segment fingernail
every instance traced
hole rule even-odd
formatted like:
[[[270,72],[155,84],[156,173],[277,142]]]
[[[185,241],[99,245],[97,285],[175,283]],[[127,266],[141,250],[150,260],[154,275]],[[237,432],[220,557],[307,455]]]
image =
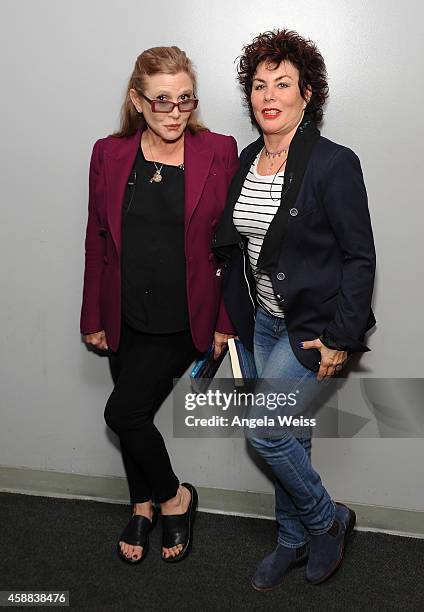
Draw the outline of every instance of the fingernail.
[[[298,342],[298,346],[297,344],[298,348],[299,348],[303,349],[304,347],[303,342]]]

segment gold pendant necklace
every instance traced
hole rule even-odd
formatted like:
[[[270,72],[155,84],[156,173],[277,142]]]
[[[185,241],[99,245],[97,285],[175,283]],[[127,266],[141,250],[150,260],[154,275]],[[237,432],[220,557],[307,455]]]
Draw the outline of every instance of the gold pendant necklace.
[[[161,174],[164,165],[163,162],[159,168],[156,162],[152,160],[152,164],[153,163],[155,167],[155,171],[154,173],[149,180],[150,183],[159,183],[162,181],[163,177]],[[146,138],[148,147],[152,158],[154,157],[152,151],[149,139],[148,137]],[[184,170],[183,163],[182,165],[182,166]]]
[[[155,166],[156,169],[154,173],[150,179],[150,183],[156,182],[157,183],[161,182],[163,177],[162,178],[161,171],[163,167],[163,163],[160,168],[158,168],[156,162],[153,162]]]
[[[161,182],[163,178],[161,174],[162,169],[164,164],[162,163],[159,169],[155,161],[153,161],[153,163],[155,167],[155,171],[151,178],[150,179],[150,183],[154,183],[153,182],[157,183]],[[150,144],[149,139],[147,139],[147,143],[150,151],[151,157],[153,158],[152,150]]]

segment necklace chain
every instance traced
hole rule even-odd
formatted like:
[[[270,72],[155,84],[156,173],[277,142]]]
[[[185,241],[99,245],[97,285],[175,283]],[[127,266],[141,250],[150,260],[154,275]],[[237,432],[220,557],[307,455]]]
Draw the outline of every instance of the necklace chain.
[[[160,167],[160,169],[157,164],[153,159],[153,163],[155,167],[155,171],[151,178],[150,179],[150,183],[157,182],[161,182],[163,178],[161,174],[161,173],[163,166],[163,162]],[[154,157],[152,151],[149,139],[147,139],[147,143],[149,148],[150,154],[152,158]]]
[[[278,151],[273,152],[268,150],[266,146],[264,146],[265,156],[273,159],[280,156],[284,153],[288,153],[288,148],[284,148]]]
[[[277,158],[277,153],[268,156],[266,147],[264,145],[263,152],[265,153],[265,157],[268,157],[267,171],[274,171],[274,160],[276,156]],[[282,169],[287,161],[288,157],[288,154],[283,161],[279,160],[278,160],[280,164],[279,167],[276,172],[277,174]],[[289,149],[285,149],[278,152],[280,156],[284,151],[287,153]]]
[[[287,156],[286,159],[285,159],[277,170],[273,177],[270,188],[270,196],[272,201],[274,202],[278,201],[279,198],[278,197],[276,201],[273,196],[272,191],[275,179],[278,174],[282,169],[285,165],[287,161]]]
[[[288,157],[287,155],[286,157],[273,174],[273,176],[269,191],[269,195],[271,199],[273,202],[277,202],[280,198],[275,199],[272,192],[276,177],[281,171],[284,167],[287,161]],[[272,160],[268,167],[268,170],[273,170],[272,165],[273,167],[273,162]],[[263,151],[264,151],[266,156],[266,148],[264,147]],[[285,151],[288,152],[288,149]]]
[[[162,181],[163,177],[161,173],[162,169],[163,169],[164,163],[162,163],[159,168],[157,164],[152,158],[152,161],[155,167],[155,171],[151,178],[150,179],[150,183],[156,182],[158,183]],[[147,142],[151,157],[154,158],[151,147],[149,138],[147,136]],[[184,163],[177,166],[184,171]]]

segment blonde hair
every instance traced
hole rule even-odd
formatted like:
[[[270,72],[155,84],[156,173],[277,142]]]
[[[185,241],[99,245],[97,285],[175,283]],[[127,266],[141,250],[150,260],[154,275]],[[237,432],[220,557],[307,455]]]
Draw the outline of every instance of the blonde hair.
[[[135,134],[137,130],[146,128],[146,122],[143,116],[138,113],[133,104],[130,97],[130,89],[135,89],[138,93],[142,93],[145,85],[145,76],[151,76],[160,73],[175,75],[180,72],[186,72],[192,81],[194,90],[196,90],[196,76],[193,64],[184,51],[175,46],[169,47],[154,47],[146,50],[137,57],[133,71],[129,80],[124,102],[121,111],[121,118],[120,129],[111,136],[122,137],[131,136]],[[192,111],[187,126],[191,133],[209,129],[198,120],[196,111]]]

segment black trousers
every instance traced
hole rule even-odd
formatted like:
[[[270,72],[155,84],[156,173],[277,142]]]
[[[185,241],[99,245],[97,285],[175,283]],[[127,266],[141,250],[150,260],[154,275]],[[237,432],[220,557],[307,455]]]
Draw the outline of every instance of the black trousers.
[[[129,486],[131,503],[142,502],[152,499],[161,503],[175,496],[179,485],[179,480],[173,471],[168,453],[162,436],[153,421],[155,413],[172,390],[173,378],[180,378],[199,353],[192,340],[190,331],[162,335],[156,334],[147,334],[135,331],[123,322],[121,329],[121,341],[117,352],[110,355],[109,360],[112,375],[115,386],[107,402],[104,415],[106,423],[120,438],[122,456]]]

